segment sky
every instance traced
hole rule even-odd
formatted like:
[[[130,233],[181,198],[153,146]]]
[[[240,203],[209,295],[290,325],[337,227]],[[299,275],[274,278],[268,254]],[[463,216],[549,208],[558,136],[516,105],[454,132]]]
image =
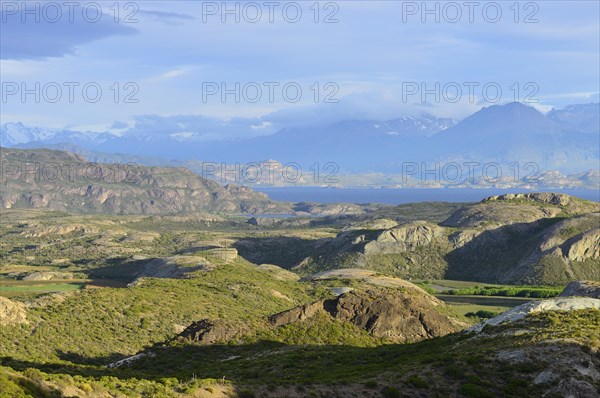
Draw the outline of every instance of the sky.
[[[53,128],[147,134],[201,132],[211,138],[270,134],[281,128],[351,119],[383,120],[423,112],[459,120],[485,106],[519,100],[544,111],[569,104],[597,102],[599,98],[600,42],[600,1],[407,2],[403,1],[283,1],[231,2],[169,1],[25,2],[1,0],[0,58],[2,122],[17,122]]]

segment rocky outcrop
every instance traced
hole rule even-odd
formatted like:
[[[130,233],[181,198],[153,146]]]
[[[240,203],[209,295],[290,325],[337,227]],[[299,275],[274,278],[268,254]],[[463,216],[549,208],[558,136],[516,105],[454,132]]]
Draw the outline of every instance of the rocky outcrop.
[[[596,281],[575,281],[568,284],[560,295],[562,297],[588,297],[598,299],[600,299],[600,282]]]
[[[549,284],[565,283],[572,280],[587,278],[594,279],[600,277],[600,230],[597,226],[600,221],[600,215],[596,213],[591,213],[559,221],[540,231],[530,228],[531,234],[523,234],[523,242],[530,241],[528,250],[523,250],[522,255],[514,256],[515,260],[507,269],[499,281],[503,283],[520,283],[524,281],[528,283]],[[582,268],[581,264],[589,260],[592,264]]]
[[[398,222],[393,220],[387,219],[377,219],[373,220],[369,220],[352,225],[349,229],[358,230],[384,230],[393,228],[398,226]]]
[[[279,327],[290,324],[303,321],[313,317],[324,310],[327,300],[324,300],[313,303],[296,307],[295,308],[272,315],[269,319],[272,326]]]
[[[0,295],[0,325],[5,326],[19,324],[23,323],[27,323],[26,316],[26,308],[24,304],[19,302],[13,301]]]
[[[294,205],[293,209],[295,213],[299,215],[306,214],[310,214],[322,216],[330,215],[351,214],[361,214],[365,212],[365,210],[363,206],[357,204],[347,203],[320,203],[302,202]]]
[[[25,230],[21,234],[27,237],[43,237],[49,235],[66,235],[72,233],[82,235],[97,233],[98,232],[98,228],[92,226],[80,224],[54,225],[48,226],[33,223],[24,225]]]
[[[574,298],[559,298],[530,302],[523,304],[474,326],[466,330],[466,332],[481,332],[485,326],[489,325],[493,326],[517,321],[523,319],[529,315],[534,313],[550,311],[569,311],[583,309],[596,309],[600,310],[600,299],[585,297],[578,297]]]
[[[563,252],[569,261],[583,261],[589,259],[596,259],[600,258],[600,228],[596,228],[575,237],[572,241],[568,241],[566,246],[564,247]]]
[[[537,206],[507,202],[502,204],[492,201],[484,201],[484,202],[463,207],[455,212],[441,224],[448,227],[475,228],[483,227],[487,229],[494,228],[515,223],[531,223],[544,218],[554,217],[560,213],[561,209],[556,207],[549,207],[545,208]]]
[[[21,278],[22,280],[29,281],[42,281],[66,279],[73,279],[73,274],[68,272],[33,272]]]
[[[444,237],[443,229],[434,224],[423,222],[414,222],[412,223],[384,230],[372,241],[365,244],[362,251],[366,255],[372,254],[395,253],[400,253],[414,250],[419,247],[427,246],[435,240]]]
[[[349,322],[366,331],[373,336],[395,342],[411,342],[444,335],[459,331],[466,325],[441,313],[439,309],[446,304],[415,286],[408,288],[385,288],[363,291],[347,291],[332,299],[326,299],[293,308],[268,317],[268,327],[275,328],[306,321],[320,315],[329,315],[333,319],[344,322]],[[254,329],[243,323],[224,320],[213,320],[203,319],[192,323],[174,339],[204,344],[215,344],[242,340],[244,336],[252,335]]]
[[[250,331],[247,326],[240,324],[234,324],[221,320],[212,321],[207,319],[203,319],[192,323],[182,332],[176,337],[177,340],[181,340],[193,342],[205,345],[220,343],[230,342],[246,334]]]
[[[482,200],[482,202],[504,201],[519,200],[531,201],[536,202],[550,204],[554,205],[565,206],[569,205],[572,201],[572,197],[568,195],[564,194],[555,193],[549,192],[535,192],[537,193],[517,194],[507,194],[495,196],[492,196]]]
[[[318,313],[323,312],[338,320],[352,323],[375,337],[388,339],[395,342],[419,341],[423,339],[445,335],[460,330],[461,324],[449,317],[440,313],[435,307],[443,304],[433,297],[415,290],[384,290],[350,291],[337,297],[298,307],[273,315],[269,319],[272,326],[277,327],[303,321],[314,316]]]
[[[169,257],[152,259],[143,263],[141,271],[137,274],[137,278],[145,277],[160,278],[183,278],[190,277],[190,274],[197,271],[207,271],[212,269],[212,265],[204,257],[198,256],[189,256],[180,255]]]
[[[481,203],[462,206],[439,224],[423,221],[413,221],[394,225],[396,221],[385,219],[366,220],[353,223],[338,233],[335,237],[316,240],[311,252],[293,267],[300,273],[311,274],[321,271],[346,268],[369,269],[406,279],[445,279],[468,280],[492,283],[557,285],[580,279],[600,279],[600,216],[598,204],[565,195],[542,194],[507,195],[489,198]],[[370,229],[388,226],[392,227],[383,229]]]

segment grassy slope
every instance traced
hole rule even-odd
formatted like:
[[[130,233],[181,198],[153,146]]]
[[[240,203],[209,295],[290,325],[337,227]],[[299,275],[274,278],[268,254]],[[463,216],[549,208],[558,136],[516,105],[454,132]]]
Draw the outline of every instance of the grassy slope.
[[[162,279],[148,279],[138,287],[117,289],[110,288],[85,290],[67,297],[64,301],[56,300],[45,306],[33,307],[28,311],[29,324],[0,328],[0,338],[3,342],[0,353],[18,358],[45,362],[80,356],[85,361],[104,360],[108,358],[134,354],[145,346],[167,339],[174,334],[176,325],[187,326],[191,321],[205,318],[249,321],[311,301],[327,293],[322,288],[315,292],[312,285],[274,279],[268,272],[259,270],[241,258],[232,263],[219,265],[214,271],[202,272],[195,278],[182,280]],[[290,300],[273,295],[274,290],[290,298]]]
[[[5,373],[0,383],[8,388],[17,389],[17,378],[22,377],[43,385],[58,382],[99,391],[129,391],[132,396],[140,396],[142,391],[147,391],[157,397],[188,396],[206,388],[211,381],[201,381],[194,378],[227,380],[243,392],[240,396],[281,396],[282,391],[293,392],[302,391],[302,396],[327,396],[332,391],[353,391],[343,396],[382,396],[379,391],[385,387],[390,395],[399,390],[406,394],[384,396],[415,396],[419,394],[435,397],[443,397],[456,394],[461,397],[479,397],[540,396],[551,384],[533,384],[532,380],[541,372],[551,367],[564,378],[568,375],[593,383],[590,379],[573,372],[571,367],[556,368],[555,356],[571,354],[584,357],[600,349],[600,310],[580,310],[571,312],[555,312],[539,314],[513,324],[486,329],[486,336],[452,335],[412,344],[357,347],[331,344],[317,345],[297,345],[302,340],[295,340],[293,345],[264,341],[235,346],[215,346],[175,345],[165,348],[154,358],[144,358],[128,369],[114,370],[92,366],[72,365],[61,368],[40,366],[45,373],[24,370],[30,363],[12,360],[4,361]],[[526,352],[519,361],[499,361],[496,356],[505,350]]]

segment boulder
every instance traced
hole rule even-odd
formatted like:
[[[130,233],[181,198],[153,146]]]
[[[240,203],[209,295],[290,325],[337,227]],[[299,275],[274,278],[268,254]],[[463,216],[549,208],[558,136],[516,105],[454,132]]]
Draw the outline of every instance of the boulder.
[[[575,281],[568,284],[560,295],[562,297],[588,297],[598,299],[600,299],[600,282],[596,281]]]

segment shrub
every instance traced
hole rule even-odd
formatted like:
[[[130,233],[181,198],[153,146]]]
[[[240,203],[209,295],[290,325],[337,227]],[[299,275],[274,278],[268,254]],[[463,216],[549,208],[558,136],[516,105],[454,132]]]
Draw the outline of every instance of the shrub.
[[[477,384],[466,383],[461,386],[459,393],[467,397],[480,398],[493,398],[496,396]]]
[[[256,395],[253,390],[247,389],[242,389],[237,393],[237,397],[240,398],[255,398],[256,396]]]
[[[455,379],[463,379],[465,376],[465,372],[463,368],[459,366],[455,365],[448,365],[445,370],[445,374]]]
[[[427,388],[428,386],[427,382],[418,376],[416,375],[412,375],[407,379],[407,383],[412,386],[418,388]]]
[[[397,388],[388,386],[389,387],[385,387],[382,391],[382,397],[385,398],[399,398],[401,397],[401,393],[400,392]]]

